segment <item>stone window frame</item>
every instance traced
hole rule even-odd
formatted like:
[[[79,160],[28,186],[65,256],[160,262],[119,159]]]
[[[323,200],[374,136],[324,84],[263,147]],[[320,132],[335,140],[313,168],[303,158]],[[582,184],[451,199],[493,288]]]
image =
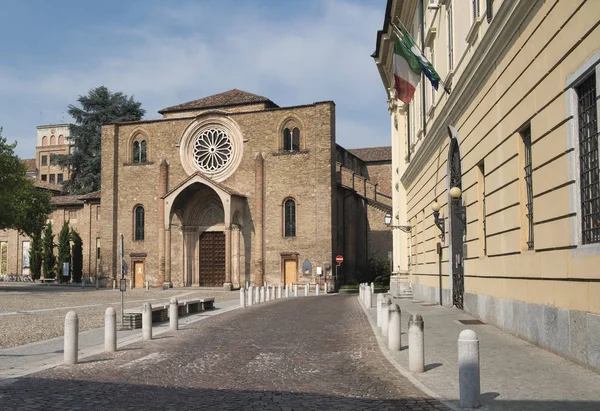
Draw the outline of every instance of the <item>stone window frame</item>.
[[[282,202],[282,233],[284,238],[288,239],[293,238],[297,238],[297,236],[298,204],[297,200],[292,196],[286,196]],[[287,212],[286,205],[288,201],[292,201],[294,206],[293,213],[294,220],[293,223],[293,234],[287,235],[287,226],[288,225],[287,218]]]
[[[596,51],[593,55],[574,72],[567,77],[565,94],[566,102],[567,147],[569,168],[569,180],[575,183],[570,184],[569,197],[569,209],[576,217],[571,219],[570,230],[570,244],[576,247],[571,250],[572,255],[576,257],[581,256],[600,255],[600,243],[583,244],[582,235],[581,200],[580,169],[579,130],[578,107],[578,99],[576,88],[579,85],[590,75],[595,75],[597,84],[596,93],[597,98],[600,98],[600,59],[600,51]],[[600,103],[596,107],[598,117],[600,120]]]
[[[48,138],[47,136],[43,136],[42,139],[42,143],[41,145],[43,146],[47,146],[48,144]]]
[[[49,145],[51,146],[56,145],[56,137],[55,135],[51,135],[49,141]]]
[[[280,121],[277,130],[277,145],[276,150],[278,153],[293,154],[304,153],[307,151],[306,146],[306,127],[302,119],[298,116],[292,113],[286,113]],[[298,150],[285,150],[285,132],[287,128],[292,134],[294,129],[298,129],[299,135]]]
[[[133,236],[133,241],[144,241],[145,237],[145,207],[140,203],[134,205],[132,210]],[[142,216],[141,227],[139,226],[138,213],[139,208],[142,210]]]
[[[127,156],[128,162],[124,165],[144,165],[153,164],[150,162],[151,154],[151,149],[150,138],[146,132],[142,129],[136,128],[130,135],[128,141],[127,152]],[[135,151],[134,147],[136,143],[140,145],[145,144],[145,156],[144,161],[142,161],[141,153],[139,159],[134,158]]]
[[[48,155],[46,154],[42,154],[40,157],[40,165],[43,166],[47,166],[48,164]]]

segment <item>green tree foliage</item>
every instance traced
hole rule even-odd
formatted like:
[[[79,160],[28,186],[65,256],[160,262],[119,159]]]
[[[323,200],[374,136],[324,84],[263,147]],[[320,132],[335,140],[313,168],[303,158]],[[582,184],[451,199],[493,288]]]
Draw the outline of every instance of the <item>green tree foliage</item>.
[[[46,278],[54,278],[56,273],[55,270],[56,262],[56,258],[54,254],[54,236],[52,233],[52,223],[48,222],[45,228],[44,232],[42,250],[42,266],[45,279]]]
[[[141,103],[134,101],[133,97],[129,97],[119,92],[113,93],[103,86],[89,90],[88,95],[80,96],[77,100],[82,107],[69,105],[68,112],[75,120],[76,124],[71,127],[71,136],[74,146],[71,154],[56,156],[57,163],[62,167],[70,169],[70,178],[63,185],[68,192],[75,194],[89,193],[100,189],[101,161],[101,126],[105,123],[140,120],[146,112],[141,107]]]
[[[83,258],[83,253],[82,240],[79,234],[74,230],[71,231],[72,251],[72,270],[73,282],[80,283],[82,278]]]
[[[31,235],[31,243],[29,252],[30,262],[30,271],[32,279],[38,279],[41,277],[42,263],[42,242],[41,231],[39,230]]]
[[[65,221],[61,230],[59,234],[58,243],[58,267],[59,272],[60,282],[69,282],[71,275],[71,260],[70,237],[70,231],[68,221]],[[68,276],[64,276],[63,269],[63,264],[68,262],[69,266],[69,271]]]
[[[50,196],[47,192],[36,189],[33,184],[34,180],[26,175],[26,167],[14,153],[16,143],[8,144],[6,139],[2,137],[0,127],[0,230],[9,229],[16,229],[30,236],[41,230],[48,214],[52,211],[53,207],[50,201]]]

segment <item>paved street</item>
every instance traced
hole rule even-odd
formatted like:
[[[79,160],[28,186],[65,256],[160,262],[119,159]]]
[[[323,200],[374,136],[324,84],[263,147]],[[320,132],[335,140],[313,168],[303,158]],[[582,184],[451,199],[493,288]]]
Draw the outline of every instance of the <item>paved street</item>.
[[[267,410],[420,410],[445,409],[443,405],[425,395],[400,375],[381,353],[367,320],[356,297],[340,295],[281,300],[221,314],[190,325],[178,332],[162,334],[152,341],[135,343],[114,354],[105,354],[84,359],[82,363],[74,366],[62,366],[15,380],[0,382],[0,409],[38,410],[161,409]]]

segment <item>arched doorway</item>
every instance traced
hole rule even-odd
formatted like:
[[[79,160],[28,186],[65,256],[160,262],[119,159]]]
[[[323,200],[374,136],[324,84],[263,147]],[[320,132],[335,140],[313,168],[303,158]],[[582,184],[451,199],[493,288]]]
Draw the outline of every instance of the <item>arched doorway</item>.
[[[452,273],[452,297],[453,305],[460,309],[463,309],[464,281],[464,251],[463,251],[465,227],[465,209],[462,204],[462,198],[453,198],[449,196],[450,214],[451,255]],[[449,188],[458,187],[462,192],[462,176],[460,152],[457,137],[451,137],[448,160],[449,168]]]

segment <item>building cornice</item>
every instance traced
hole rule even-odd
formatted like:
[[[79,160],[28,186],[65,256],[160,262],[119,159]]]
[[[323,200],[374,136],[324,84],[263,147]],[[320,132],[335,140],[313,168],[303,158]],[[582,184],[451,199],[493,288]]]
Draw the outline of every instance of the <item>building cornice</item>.
[[[452,92],[449,96],[447,101],[439,113],[421,146],[412,159],[401,179],[402,184],[406,187],[411,184],[447,136],[447,127],[451,124],[463,113],[474,97],[490,71],[494,68],[498,59],[506,49],[498,45],[507,45],[536,3],[526,0],[504,0],[468,64],[456,82]]]

